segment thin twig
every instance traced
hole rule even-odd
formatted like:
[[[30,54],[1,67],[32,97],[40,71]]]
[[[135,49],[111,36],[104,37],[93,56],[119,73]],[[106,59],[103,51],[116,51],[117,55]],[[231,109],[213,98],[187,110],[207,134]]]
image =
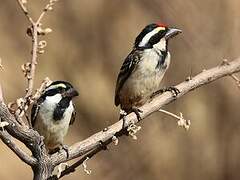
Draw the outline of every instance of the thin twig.
[[[52,81],[47,77],[42,81],[42,82],[40,86],[36,91],[34,95],[33,93],[32,99],[33,101],[39,98],[47,86],[51,84]]]
[[[177,119],[178,121],[177,120],[178,126],[183,127],[187,130],[190,128],[190,120],[187,120],[183,118],[183,115],[180,111],[180,116],[177,115],[165,110],[161,109],[159,109],[159,112],[161,112]]]
[[[58,178],[57,175],[53,175],[50,179],[49,177],[49,180],[56,180],[62,178],[62,177],[74,172],[75,172],[76,168],[82,165],[86,160],[86,159],[90,159],[99,152],[103,150],[104,149],[100,146],[95,149],[91,151],[85,155],[83,157],[73,164],[65,169],[65,170],[62,171],[60,176]]]
[[[51,11],[53,8],[53,4],[54,6],[55,2],[59,1],[57,0],[49,0],[49,2],[44,8],[37,21],[36,20],[36,24],[40,24],[41,21],[45,15],[47,11]]]
[[[49,0],[49,3],[46,5],[41,14],[36,22],[33,21],[29,15],[26,7],[21,0],[17,0],[20,5],[24,13],[29,19],[30,20],[32,25],[29,29],[30,33],[30,35],[32,38],[32,48],[31,55],[32,53],[31,62],[23,65],[25,75],[26,75],[28,84],[26,90],[26,94],[23,100],[22,106],[18,107],[18,109],[15,114],[16,114],[16,117],[22,117],[25,113],[29,106],[32,102],[32,96],[34,85],[34,81],[36,68],[37,62],[38,53],[43,52],[45,51],[42,48],[39,52],[39,47],[38,49],[39,43],[38,37],[40,34],[43,35],[48,33],[52,31],[49,27],[44,30],[41,29],[41,21],[47,11],[52,9],[52,7],[55,3],[58,0]]]
[[[21,8],[26,17],[33,26],[34,22],[32,18],[31,18],[27,9],[22,0],[17,0],[17,1]]]
[[[229,76],[233,78],[232,79],[236,82],[238,88],[240,89],[240,80],[236,75],[232,74]]]

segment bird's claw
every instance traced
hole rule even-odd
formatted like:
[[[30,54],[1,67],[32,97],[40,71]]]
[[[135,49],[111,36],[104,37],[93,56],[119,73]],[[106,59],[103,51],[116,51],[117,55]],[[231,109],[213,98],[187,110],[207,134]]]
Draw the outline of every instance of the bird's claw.
[[[154,98],[156,95],[161,94],[165,92],[170,91],[173,95],[173,96],[175,99],[180,92],[180,90],[173,86],[169,86],[171,87],[161,89],[153,93],[150,97],[150,98]]]
[[[134,107],[132,109],[132,113],[133,111],[136,115],[139,122],[140,121],[142,120],[140,113],[143,113],[143,111],[138,108]]]
[[[61,149],[63,149],[66,153],[68,159],[69,157],[69,147],[67,145],[61,144],[60,150]]]
[[[178,97],[177,96],[180,92],[180,90],[175,87],[171,86],[167,88],[166,88],[165,92],[168,91],[170,91],[173,95],[174,98]]]

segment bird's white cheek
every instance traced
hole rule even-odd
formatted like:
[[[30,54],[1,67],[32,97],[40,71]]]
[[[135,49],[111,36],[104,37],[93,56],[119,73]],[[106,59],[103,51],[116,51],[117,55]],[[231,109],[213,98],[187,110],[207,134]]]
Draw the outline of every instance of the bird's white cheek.
[[[154,48],[158,50],[165,51],[166,49],[166,41],[164,38],[162,39],[157,43],[153,45],[153,49]]]
[[[50,105],[54,104],[59,103],[62,98],[62,95],[61,94],[57,94],[53,96],[47,96],[45,102],[46,105]]]

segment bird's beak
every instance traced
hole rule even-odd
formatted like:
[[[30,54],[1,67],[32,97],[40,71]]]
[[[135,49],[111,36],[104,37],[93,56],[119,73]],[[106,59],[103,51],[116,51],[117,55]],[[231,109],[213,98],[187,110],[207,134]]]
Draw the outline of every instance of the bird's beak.
[[[74,88],[70,88],[70,89],[66,91],[63,93],[63,97],[74,97],[79,95],[78,90],[77,92]]]
[[[180,29],[173,28],[169,28],[165,36],[166,40],[167,39],[171,38],[182,32]]]

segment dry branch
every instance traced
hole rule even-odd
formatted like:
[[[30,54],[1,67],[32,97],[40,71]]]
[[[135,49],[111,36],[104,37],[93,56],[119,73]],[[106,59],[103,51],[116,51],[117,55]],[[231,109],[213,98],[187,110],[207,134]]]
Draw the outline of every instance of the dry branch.
[[[233,74],[230,75],[232,78],[236,83],[238,88],[240,89],[240,79],[236,76]]]
[[[102,150],[102,145],[107,145],[113,141],[113,137],[119,137],[124,134],[123,125],[123,119],[110,126],[106,129],[95,134],[83,141],[77,143],[69,147],[69,156],[68,158],[65,151],[61,151],[56,153],[51,156],[47,155],[43,140],[36,131],[20,125],[16,120],[14,116],[10,113],[6,105],[2,101],[0,104],[0,114],[1,120],[7,122],[9,125],[5,129],[10,135],[24,143],[31,151],[34,158],[30,159],[26,159],[24,153],[18,153],[21,159],[32,166],[34,171],[34,179],[37,180],[43,178],[49,178],[54,168],[61,163],[65,162],[78,157],[83,156],[79,161],[67,170],[62,172],[61,176],[65,175],[72,171],[86,159],[86,157],[91,157]],[[141,114],[143,119],[153,113],[159,110],[163,106],[179,98],[185,94],[203,85],[207,84],[216,80],[222,77],[227,76],[240,71],[240,58],[226,64],[207,70],[206,70],[192,78],[191,80],[185,81],[180,84],[176,86],[180,91],[180,93],[175,99],[170,92],[166,92],[163,94],[154,98],[151,102],[141,107],[143,113]],[[139,122],[133,112],[126,117],[124,125],[124,129],[133,124]],[[13,149],[15,153],[19,150],[13,146]],[[4,142],[4,138],[0,137]]]
[[[240,71],[240,58],[226,64],[221,65],[202,72],[191,79],[192,80],[185,81],[176,86],[180,91],[180,93],[175,99],[172,94],[173,93],[167,92],[153,99],[150,103],[146,104],[140,108],[144,112],[141,114],[143,119],[144,118],[157,111],[163,106],[179,98],[185,94],[201,86],[212,82],[216,80],[225,76],[228,76],[232,74]],[[101,131],[95,134],[83,141],[76,143],[69,148],[69,156],[67,159],[66,152],[62,151],[53,155],[52,155],[51,159],[54,165],[55,166],[61,163],[77,157],[81,156],[98,147],[99,147],[99,142],[104,142],[102,143],[107,144],[111,142],[114,135],[118,137],[122,135],[123,120],[121,120],[108,127],[108,131]],[[137,123],[138,121],[134,113],[132,113],[126,116],[126,120],[124,124],[125,128],[133,123]]]
[[[14,141],[12,137],[13,136],[10,136],[8,132],[4,130],[0,130],[0,137],[3,142],[19,157],[22,161],[31,166],[35,164],[36,164],[36,159],[27,154],[27,153],[17,146],[17,145]]]

